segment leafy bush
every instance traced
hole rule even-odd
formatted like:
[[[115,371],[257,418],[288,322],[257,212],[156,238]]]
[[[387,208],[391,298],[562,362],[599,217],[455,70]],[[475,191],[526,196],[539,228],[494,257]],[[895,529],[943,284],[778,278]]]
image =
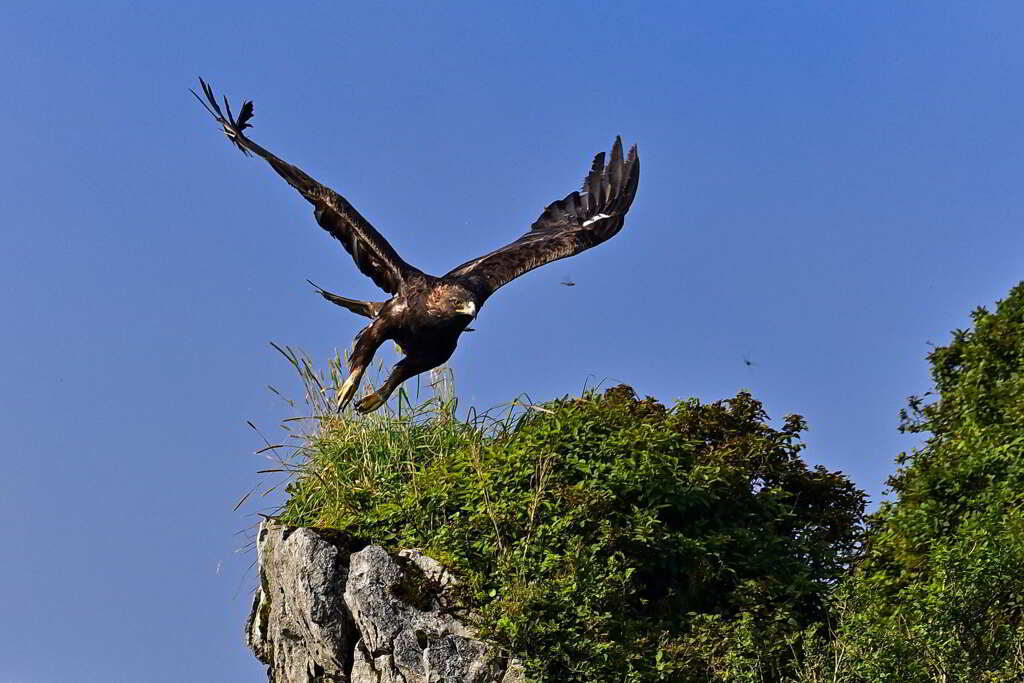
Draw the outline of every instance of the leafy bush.
[[[622,386],[514,411],[501,420],[478,416],[468,423],[454,419],[454,404],[437,399],[414,411],[406,403],[402,416],[334,417],[320,411],[320,426],[302,446],[302,460],[281,517],[287,523],[337,528],[364,540],[393,548],[420,547],[461,576],[464,602],[484,635],[525,657],[532,680],[564,683],[605,681],[778,680],[793,668],[801,632],[823,618],[825,597],[853,560],[865,498],[842,474],[806,466],[799,456],[803,418],[789,415],[780,431],[768,426],[761,404],[746,393],[709,405],[690,399],[668,409],[652,399],[638,399],[630,388]],[[315,398],[318,379],[293,355]]]
[[[1024,681],[1024,282],[991,313],[981,307],[972,314],[974,329],[954,331],[952,343],[930,353],[935,401],[912,397],[902,425],[906,431],[931,433],[924,447],[900,457],[901,470],[888,481],[896,497],[871,517],[866,555],[855,577],[839,591],[836,599],[838,627],[832,640],[824,645],[815,677],[837,661],[843,662],[834,678],[815,678],[808,673],[807,680],[894,681]]]

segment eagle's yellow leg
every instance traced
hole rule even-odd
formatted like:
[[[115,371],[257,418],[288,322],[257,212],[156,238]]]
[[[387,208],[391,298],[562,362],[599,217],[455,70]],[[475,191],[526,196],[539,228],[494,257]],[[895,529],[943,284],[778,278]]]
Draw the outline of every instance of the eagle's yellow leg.
[[[365,371],[365,367],[358,367],[353,369],[348,377],[338,390],[337,401],[337,412],[343,411],[356,391],[360,381]]]

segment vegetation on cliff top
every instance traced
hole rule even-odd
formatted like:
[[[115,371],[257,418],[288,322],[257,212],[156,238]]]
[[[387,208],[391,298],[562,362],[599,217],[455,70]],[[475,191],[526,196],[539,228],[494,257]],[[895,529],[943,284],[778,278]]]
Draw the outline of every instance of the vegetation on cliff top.
[[[483,414],[461,422],[444,391],[417,408],[399,395],[400,413],[356,419],[331,415],[322,387],[330,384],[292,351],[283,349],[304,377],[317,428],[301,440],[283,522],[335,528],[390,548],[418,547],[450,566],[463,581],[463,599],[484,635],[526,657],[529,675],[536,681],[1009,681],[1024,678],[1024,296],[1022,284],[993,312],[976,310],[973,330],[955,332],[951,345],[932,351],[934,399],[912,398],[902,427],[931,435],[923,448],[900,457],[901,470],[889,481],[894,497],[862,526],[864,496],[843,474],[806,466],[800,456],[803,419],[794,415],[772,428],[760,403],[747,393],[711,404],[692,399],[667,407],[624,386],[511,410],[500,419]]]
[[[800,457],[803,419],[789,415],[780,430],[768,426],[761,404],[746,393],[708,405],[692,399],[667,408],[622,386],[513,411],[501,420],[478,416],[471,422],[456,420],[452,403],[435,397],[419,410],[403,409],[403,414],[355,419],[321,414],[321,426],[304,447],[301,468],[280,518],[289,523],[342,529],[359,538],[393,548],[418,547],[451,567],[463,581],[464,599],[483,635],[526,657],[529,674],[538,681],[699,680],[711,674],[725,680],[744,675],[773,679],[790,672],[794,645],[805,628],[824,619],[827,594],[849,567],[857,548],[864,497],[843,474],[807,467]]]

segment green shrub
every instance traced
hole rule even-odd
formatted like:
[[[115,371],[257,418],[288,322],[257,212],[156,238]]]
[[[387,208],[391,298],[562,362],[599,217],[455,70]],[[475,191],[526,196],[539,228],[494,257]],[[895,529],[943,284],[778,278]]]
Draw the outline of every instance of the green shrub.
[[[532,680],[563,683],[613,681],[772,681],[792,672],[802,630],[822,620],[826,595],[847,569],[856,551],[864,497],[842,474],[806,466],[799,456],[803,419],[790,415],[779,431],[768,426],[761,404],[745,393],[710,405],[690,399],[670,409],[623,386],[522,409],[499,421],[480,416],[467,423],[454,418],[454,405],[437,399],[414,411],[405,403],[402,416],[334,417],[320,411],[320,427],[303,443],[301,464],[281,516],[287,523],[338,528],[358,538],[393,548],[417,546],[449,566],[462,579],[463,601],[483,635],[524,656]],[[312,372],[292,355],[300,371]]]
[[[839,624],[830,638],[818,642],[820,661],[806,663],[806,680],[927,682],[931,681],[1024,681],[1024,282],[991,312],[979,308],[972,314],[974,329],[954,331],[952,343],[931,352],[934,401],[911,397],[910,410],[904,413],[904,430],[931,434],[923,447],[900,458],[901,470],[888,481],[895,498],[871,517],[865,557],[854,577],[837,593],[835,621]],[[828,670],[841,672],[831,679],[821,675]],[[842,666],[829,668],[837,660]]]

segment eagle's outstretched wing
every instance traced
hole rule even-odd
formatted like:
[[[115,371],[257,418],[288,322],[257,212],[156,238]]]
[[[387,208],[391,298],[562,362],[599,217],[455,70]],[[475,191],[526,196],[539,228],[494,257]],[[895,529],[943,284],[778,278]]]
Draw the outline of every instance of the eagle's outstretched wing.
[[[625,216],[635,196],[639,178],[639,164],[635,145],[630,149],[627,158],[623,158],[621,138],[616,137],[607,167],[603,151],[597,155],[580,191],[574,191],[563,199],[549,205],[527,233],[515,241],[497,250],[468,262],[452,270],[444,277],[459,279],[479,296],[484,299],[500,287],[523,274],[544,264],[574,255],[609,239],[622,228]]]
[[[402,260],[390,244],[341,195],[316,181],[298,168],[278,158],[243,135],[243,130],[252,126],[248,122],[253,116],[252,101],[243,102],[238,118],[234,118],[226,97],[224,99],[226,117],[217,102],[211,87],[200,78],[200,83],[206,97],[207,103],[193,90],[193,94],[223,127],[225,134],[246,155],[255,154],[265,159],[277,173],[302,194],[314,207],[314,214],[319,225],[341,242],[345,249],[353,258],[359,270],[386,292],[395,294],[408,274],[420,272]]]

